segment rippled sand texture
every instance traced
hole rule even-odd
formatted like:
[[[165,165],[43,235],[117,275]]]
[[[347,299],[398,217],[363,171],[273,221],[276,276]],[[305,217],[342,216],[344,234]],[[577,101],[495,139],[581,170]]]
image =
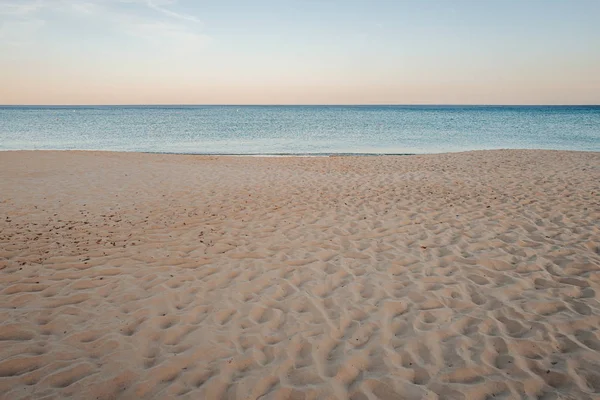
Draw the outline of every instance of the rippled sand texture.
[[[251,158],[71,152],[0,152],[0,396],[4,399],[38,398],[121,399],[147,398],[232,399],[371,399],[600,398],[600,153],[540,151],[489,151],[438,155],[391,157]]]

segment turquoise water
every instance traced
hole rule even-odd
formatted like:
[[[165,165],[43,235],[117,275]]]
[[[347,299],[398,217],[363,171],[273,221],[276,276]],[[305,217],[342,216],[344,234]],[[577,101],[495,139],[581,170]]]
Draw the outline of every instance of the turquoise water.
[[[72,149],[211,154],[304,154],[369,153],[392,154],[449,152],[480,149],[521,148],[600,151],[600,106],[122,106],[38,107],[4,106],[0,108],[0,150],[35,149]]]

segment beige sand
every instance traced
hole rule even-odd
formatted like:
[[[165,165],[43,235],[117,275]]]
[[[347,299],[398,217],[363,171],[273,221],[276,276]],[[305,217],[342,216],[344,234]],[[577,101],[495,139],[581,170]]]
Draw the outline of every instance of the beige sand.
[[[542,151],[491,151],[436,155],[392,157],[271,158],[218,157],[78,152],[0,152],[0,396],[4,399],[39,398],[122,399],[175,397],[194,399],[369,399],[600,398],[600,153]]]

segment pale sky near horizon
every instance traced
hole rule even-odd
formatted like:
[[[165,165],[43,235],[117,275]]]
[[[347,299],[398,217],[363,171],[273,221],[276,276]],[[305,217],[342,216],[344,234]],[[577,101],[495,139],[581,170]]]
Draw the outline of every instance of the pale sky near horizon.
[[[600,104],[600,0],[473,0],[371,1],[363,0],[329,1],[256,0],[252,1],[210,0],[0,0],[0,104]]]

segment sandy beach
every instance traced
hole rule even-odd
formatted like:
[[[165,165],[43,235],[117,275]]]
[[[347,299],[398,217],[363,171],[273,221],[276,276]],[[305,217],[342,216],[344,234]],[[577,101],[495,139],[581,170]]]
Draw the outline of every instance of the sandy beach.
[[[504,398],[600,399],[600,153],[526,150],[499,150],[416,156],[277,158],[143,154],[139,153],[24,151],[0,152],[0,399],[158,399],[178,397],[185,399],[492,399]]]

